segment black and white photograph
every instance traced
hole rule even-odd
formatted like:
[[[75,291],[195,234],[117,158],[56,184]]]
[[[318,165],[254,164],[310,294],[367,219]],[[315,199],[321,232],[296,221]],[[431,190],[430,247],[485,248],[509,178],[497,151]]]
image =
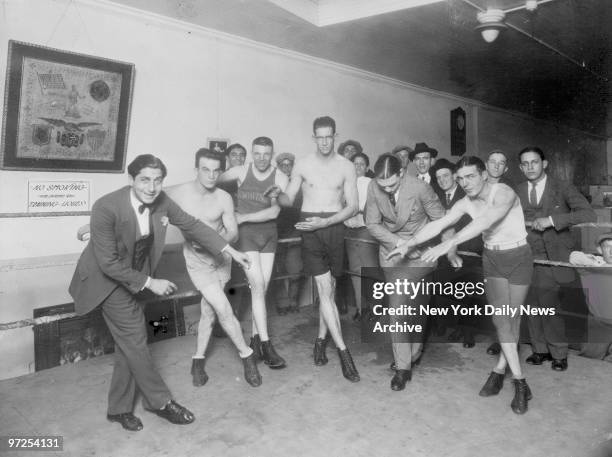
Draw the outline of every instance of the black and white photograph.
[[[3,104],[0,147],[0,456],[149,457],[165,456],[300,457],[358,456],[471,457],[505,456],[612,457],[612,15],[610,0],[4,0],[0,2],[0,95]]]

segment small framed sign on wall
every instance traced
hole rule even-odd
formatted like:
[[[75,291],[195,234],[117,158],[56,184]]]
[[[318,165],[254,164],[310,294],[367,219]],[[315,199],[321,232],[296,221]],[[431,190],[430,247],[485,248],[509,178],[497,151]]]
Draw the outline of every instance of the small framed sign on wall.
[[[459,107],[451,111],[450,121],[451,129],[451,156],[460,156],[466,153],[466,112],[460,107]]]

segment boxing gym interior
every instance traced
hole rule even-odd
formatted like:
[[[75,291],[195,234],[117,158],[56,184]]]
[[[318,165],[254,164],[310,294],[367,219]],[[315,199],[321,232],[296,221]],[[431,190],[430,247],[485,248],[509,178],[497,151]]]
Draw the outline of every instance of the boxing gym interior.
[[[125,456],[509,456],[612,457],[612,269],[607,270],[603,248],[612,227],[612,1],[602,0],[2,0],[0,4],[0,90],[4,99],[0,180],[0,455]],[[466,334],[456,320],[428,319],[423,353],[399,387],[392,382],[394,355],[388,336],[372,337],[372,302],[353,286],[352,278],[368,276],[362,266],[345,263],[335,288],[342,335],[360,376],[348,379],[331,338],[327,344],[328,363],[313,363],[313,345],[318,336],[321,303],[316,281],[301,268],[301,234],[280,234],[266,299],[268,334],[287,365],[278,370],[259,362],[260,386],[247,383],[236,347],[217,323],[205,354],[208,381],[197,387],[190,373],[200,317],[200,293],[187,273],[181,231],[170,225],[154,276],[174,282],[176,289],[162,297],[149,297],[143,305],[148,346],[155,366],[177,402],[189,408],[196,420],[186,425],[169,424],[136,401],[133,412],[145,424],[137,433],[124,430],[107,416],[107,399],[115,362],[115,346],[99,307],[80,316],[68,288],[90,238],[94,202],[129,183],[128,166],[139,154],[154,154],[168,167],[163,190],[194,180],[194,153],[201,148],[225,150],[231,143],[244,145],[247,165],[252,162],[252,139],[266,135],[274,141],[273,166],[307,160],[317,149],[312,121],[322,115],[335,119],[335,150],[357,142],[371,169],[380,157],[406,144],[412,157],[402,172],[417,176],[414,154],[425,150],[440,163],[474,155],[486,163],[493,151],[504,151],[506,183],[518,193],[527,176],[519,151],[536,146],[546,154],[546,176],[571,184],[592,215],[588,221],[570,219],[565,228],[571,248],[599,264],[572,263],[569,258],[533,261],[542,269],[562,269],[574,279],[561,285],[560,308],[568,336],[563,361],[534,349],[524,317],[518,347],[519,360],[533,396],[520,412],[510,407],[514,392],[510,374],[495,395],[478,395],[497,358],[495,329],[489,318],[480,319]],[[248,345],[252,332],[251,294],[244,272],[234,264],[225,292]],[[345,251],[367,251],[378,262],[378,243],[369,239],[347,237]],[[101,109],[108,110],[108,125],[94,116]],[[463,256],[480,265],[480,254],[469,252]]]

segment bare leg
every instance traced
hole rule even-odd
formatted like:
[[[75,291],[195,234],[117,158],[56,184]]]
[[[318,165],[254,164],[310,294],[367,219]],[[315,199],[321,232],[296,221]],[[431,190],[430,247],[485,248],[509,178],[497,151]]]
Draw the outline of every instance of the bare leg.
[[[356,308],[359,313],[361,313],[362,308],[361,285],[361,276],[357,275],[351,274],[351,280],[353,285],[355,296],[355,300]]]
[[[251,292],[252,310],[252,323],[253,335],[258,334],[263,342],[269,339],[267,328],[267,314],[265,300],[266,286],[266,282],[263,275],[261,260],[261,253],[254,251],[245,252],[249,257],[251,261],[251,267],[245,271]]]
[[[245,342],[240,324],[233,312],[230,304],[224,292],[221,283],[213,284],[201,290],[203,296],[202,303],[202,312],[198,332],[198,336],[196,353],[196,357],[203,356],[211,333],[215,315],[216,314],[220,324],[227,334],[238,350],[241,358],[244,358],[250,355],[252,351]]]
[[[342,337],[339,314],[337,308],[334,298],[336,282],[329,271],[321,275],[315,276],[320,299],[320,319],[319,338],[325,338],[328,328],[336,346],[340,350],[345,350],[346,346]]]
[[[502,351],[499,356],[499,359],[494,371],[500,374],[504,373],[507,365],[509,365],[515,379],[522,379],[523,377],[518,354],[518,341],[520,326],[520,317],[512,318],[505,316],[493,316],[493,321],[496,327]],[[510,306],[510,310],[516,308],[518,312],[526,297],[529,286],[523,285],[515,285],[511,284],[504,278],[494,278],[488,277],[485,285],[487,297],[489,304],[499,307]]]

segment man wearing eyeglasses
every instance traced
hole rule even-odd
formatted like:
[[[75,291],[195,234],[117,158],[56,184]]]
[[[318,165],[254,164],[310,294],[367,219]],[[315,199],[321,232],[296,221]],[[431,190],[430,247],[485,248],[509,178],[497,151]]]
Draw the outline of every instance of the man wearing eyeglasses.
[[[358,210],[358,203],[355,168],[350,161],[336,153],[334,146],[336,134],[336,125],[333,118],[326,116],[315,119],[313,126],[313,138],[316,144],[316,151],[302,159],[297,160],[286,192],[282,193],[278,187],[269,189],[269,196],[276,196],[281,206],[288,207],[292,205],[301,188],[303,196],[303,203],[301,209],[301,220],[294,226],[302,232],[303,247],[302,251],[305,274],[314,276],[320,297],[320,320],[319,333],[314,346],[314,363],[318,366],[325,365],[328,361],[325,351],[326,347],[328,330],[338,350],[343,376],[351,382],[358,382],[360,377],[342,336],[338,310],[335,300],[336,278],[343,274],[344,239],[344,226],[342,222],[356,214]]]

